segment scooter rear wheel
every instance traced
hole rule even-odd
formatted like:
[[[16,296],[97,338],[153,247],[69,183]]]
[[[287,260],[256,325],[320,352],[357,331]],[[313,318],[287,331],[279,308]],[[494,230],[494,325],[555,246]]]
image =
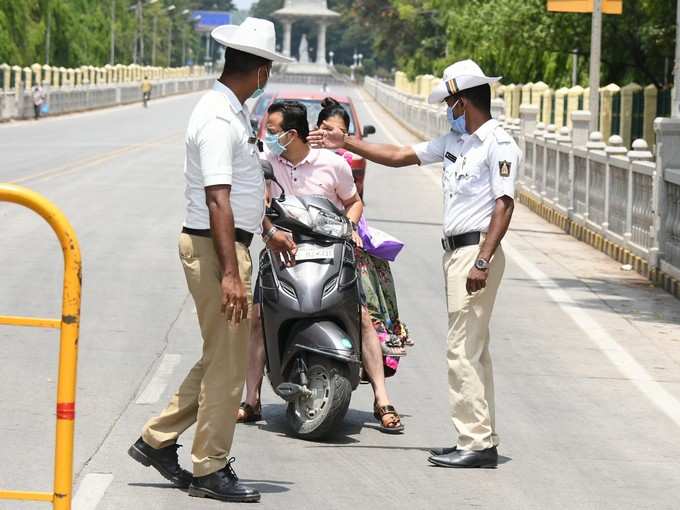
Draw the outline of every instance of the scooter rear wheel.
[[[309,381],[308,386],[312,393],[310,397],[300,396],[288,404],[287,411],[287,420],[294,434],[303,439],[316,440],[325,438],[332,434],[341,423],[349,406],[352,390],[350,382],[346,374],[346,366],[334,360],[319,356],[310,356],[307,364],[308,368],[307,375]]]

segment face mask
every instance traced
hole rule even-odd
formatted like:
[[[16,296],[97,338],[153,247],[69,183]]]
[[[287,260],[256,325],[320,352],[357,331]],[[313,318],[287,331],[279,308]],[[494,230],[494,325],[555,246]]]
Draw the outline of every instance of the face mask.
[[[266,134],[264,142],[270,152],[277,157],[282,155],[286,148],[293,140],[289,141],[286,145],[282,145],[279,141],[281,136],[285,135],[287,132],[279,134],[274,134],[268,133]]]
[[[456,118],[454,117],[453,110],[458,102],[458,100],[452,107],[447,109],[447,117],[453,131],[461,135],[467,133],[466,128],[465,113]]]
[[[262,95],[264,92],[264,87],[260,87],[260,72],[261,68],[258,68],[258,82],[257,89],[251,94],[251,98],[255,99]]]

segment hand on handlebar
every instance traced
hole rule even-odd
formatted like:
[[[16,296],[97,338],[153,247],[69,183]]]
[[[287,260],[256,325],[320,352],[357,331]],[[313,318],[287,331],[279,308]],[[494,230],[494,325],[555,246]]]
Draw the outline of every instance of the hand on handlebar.
[[[291,267],[295,265],[295,256],[297,252],[297,247],[292,236],[289,232],[278,230],[274,234],[266,243],[267,248],[271,249],[275,253],[280,255],[287,267]]]

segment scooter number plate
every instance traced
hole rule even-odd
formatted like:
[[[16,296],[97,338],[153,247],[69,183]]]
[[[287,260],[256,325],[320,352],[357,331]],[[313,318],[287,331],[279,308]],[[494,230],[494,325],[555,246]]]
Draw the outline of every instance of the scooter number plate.
[[[334,255],[334,246],[326,247],[320,247],[312,245],[306,245],[298,245],[298,249],[295,257],[296,261],[317,260],[332,259]]]

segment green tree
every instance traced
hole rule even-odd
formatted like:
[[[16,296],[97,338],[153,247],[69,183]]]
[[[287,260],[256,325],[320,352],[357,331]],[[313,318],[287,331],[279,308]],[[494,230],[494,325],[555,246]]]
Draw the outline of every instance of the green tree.
[[[26,66],[36,62],[44,63],[46,58],[47,28],[49,24],[49,63],[56,66],[74,67],[82,65],[103,65],[109,62],[110,56],[111,22],[111,9],[115,6],[115,63],[132,63],[138,29],[135,11],[129,9],[131,0],[0,0],[0,62]],[[182,65],[182,47],[191,48],[196,55],[200,52],[200,41],[184,11],[195,8],[200,3],[193,0],[162,0],[156,3],[144,5],[144,22],[143,33],[145,48],[145,65],[151,62],[153,39],[153,18],[156,17],[156,65],[168,65],[168,38],[170,27],[172,27],[172,65]],[[228,7],[232,2],[216,2],[223,7]],[[166,10],[171,4],[175,6],[174,10]]]

